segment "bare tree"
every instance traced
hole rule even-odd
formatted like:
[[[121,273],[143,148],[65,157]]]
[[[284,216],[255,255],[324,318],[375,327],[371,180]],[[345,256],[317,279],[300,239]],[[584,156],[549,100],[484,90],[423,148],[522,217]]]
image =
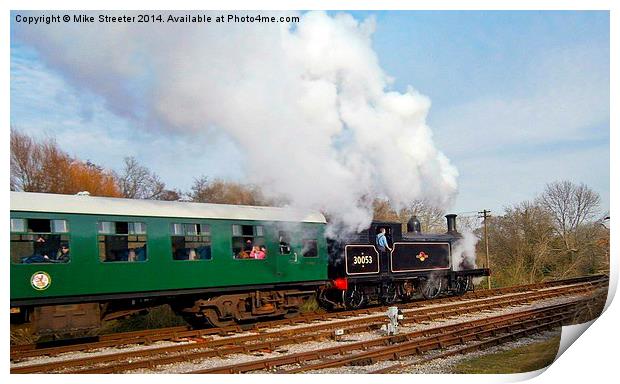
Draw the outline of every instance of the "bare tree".
[[[477,233],[482,231],[482,222],[481,218],[476,215],[468,215],[462,214],[458,215],[457,222],[457,230],[460,232],[470,232],[476,234],[479,238],[483,238],[482,234]]]
[[[73,159],[67,154],[61,150],[56,142],[53,138],[47,138],[39,143],[32,138],[12,128],[10,141],[11,161],[11,189],[32,192],[57,192],[63,189],[62,185],[65,179],[65,175]]]
[[[430,233],[441,233],[446,232],[447,228],[446,219],[445,220],[446,211],[440,207],[423,200],[416,200],[409,209],[404,211],[405,215],[411,213],[411,216],[417,216],[421,223],[422,231]]]
[[[11,150],[11,190],[21,191],[66,194],[74,194],[80,191],[88,191],[93,195],[118,197],[120,194],[115,184],[112,173],[90,162],[83,162],[68,155],[57,143],[53,138],[47,138],[39,142],[27,135],[12,129],[10,142]]]
[[[38,165],[36,163],[37,155],[35,157],[36,145],[32,139],[28,136],[19,132],[11,127],[10,138],[10,186],[11,190],[29,191],[35,188]]]
[[[175,189],[171,190],[165,189],[158,198],[158,200],[169,201],[175,201],[180,200],[184,197],[181,191]]]
[[[538,200],[542,206],[550,212],[553,218],[556,230],[563,240],[567,250],[575,248],[575,238],[574,234],[578,227],[594,217],[598,214],[600,202],[600,195],[581,182],[578,186],[569,181],[561,181],[547,184],[545,190]]]
[[[121,174],[116,177],[119,188],[123,197],[137,199],[159,199],[164,195],[165,189],[165,185],[155,173],[150,171],[147,167],[140,165],[134,157],[125,157],[124,162],[124,167]]]
[[[414,201],[409,208],[402,209],[396,212],[387,200],[377,199],[373,202],[373,211],[375,220],[392,221],[400,222],[404,227],[412,216],[416,216],[419,220],[421,224],[421,231],[427,233],[441,233],[446,231],[445,211],[441,208],[422,200]]]
[[[553,250],[554,232],[551,215],[539,205],[531,202],[526,201],[511,207],[505,208],[504,214],[490,218],[489,231],[489,242],[490,252],[493,256],[493,273],[497,282],[501,285],[511,285],[539,281],[553,272],[554,258],[555,254]]]
[[[260,206],[269,205],[275,205],[274,201],[265,198],[259,188],[253,185],[246,185],[234,182],[226,181],[218,179],[211,180],[205,176],[195,179],[190,191],[189,196],[193,201],[221,204],[256,205]]]

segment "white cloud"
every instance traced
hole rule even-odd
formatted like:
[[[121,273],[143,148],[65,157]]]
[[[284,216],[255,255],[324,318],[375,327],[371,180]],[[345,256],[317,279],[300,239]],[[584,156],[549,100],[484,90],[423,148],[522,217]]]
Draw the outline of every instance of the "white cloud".
[[[83,160],[88,160],[111,169],[120,170],[125,156],[134,156],[159,174],[169,187],[188,189],[195,177],[206,175],[211,177],[236,178],[242,177],[241,162],[242,156],[229,138],[222,134],[208,131],[200,135],[185,136],[137,129],[133,123],[110,112],[101,98],[84,90],[77,90],[56,74],[51,72],[42,65],[15,54],[12,58],[11,84],[12,124],[19,130],[36,138],[54,137],[66,152]],[[23,53],[25,47],[15,47],[19,53]],[[226,169],[221,168],[221,164],[226,164]]]

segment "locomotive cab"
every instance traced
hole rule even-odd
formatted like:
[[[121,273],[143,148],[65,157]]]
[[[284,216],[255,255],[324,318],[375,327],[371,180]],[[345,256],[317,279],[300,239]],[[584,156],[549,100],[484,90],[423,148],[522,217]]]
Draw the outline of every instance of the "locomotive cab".
[[[368,244],[376,245],[377,236],[381,231],[384,227],[386,231],[385,235],[389,246],[392,247],[394,242],[402,238],[402,227],[400,223],[390,222],[373,222],[368,230]]]

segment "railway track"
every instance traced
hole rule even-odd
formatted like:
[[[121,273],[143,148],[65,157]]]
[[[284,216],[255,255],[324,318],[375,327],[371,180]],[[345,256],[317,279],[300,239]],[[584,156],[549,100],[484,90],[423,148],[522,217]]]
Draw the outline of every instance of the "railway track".
[[[83,342],[79,340],[62,341],[62,345],[48,346],[50,343],[11,346],[10,353],[11,360],[18,361],[27,358],[42,356],[53,356],[70,352],[94,350],[109,347],[132,344],[143,344],[147,345],[160,341],[178,341],[188,339],[200,339],[215,335],[225,336],[249,331],[258,332],[279,327],[300,324],[308,324],[318,321],[323,321],[340,318],[347,318],[366,314],[383,313],[387,307],[381,306],[351,311],[343,311],[328,313],[315,312],[299,316],[292,319],[282,319],[246,325],[235,325],[221,328],[193,329],[186,327],[176,327],[129,332],[98,336],[95,341]],[[460,297],[449,297],[398,304],[400,308],[406,309],[424,307],[432,305],[465,300],[493,297],[512,293],[525,292],[566,285],[586,283],[593,283],[608,279],[603,275],[591,276],[509,287],[478,291],[471,291]]]
[[[480,320],[464,322],[385,337],[334,347],[321,349],[279,357],[186,372],[191,374],[242,373],[266,370],[277,373],[297,373],[314,371],[348,365],[369,365],[384,360],[397,360],[401,358],[472,341],[481,340],[507,332],[516,334],[514,330],[520,330],[522,334],[530,334],[569,323],[574,316],[591,299],[580,299],[573,302],[537,309],[520,311],[514,314],[502,315],[485,318]]]
[[[486,340],[477,343],[477,347],[483,344],[493,345],[508,340],[557,327],[570,322],[574,315],[577,307],[588,300],[564,304],[541,309],[521,311],[516,314],[496,316],[466,324],[461,324],[439,327],[429,330],[402,335],[398,338],[379,340],[385,344],[375,348],[364,345],[350,345],[347,355],[334,358],[330,356],[326,359],[322,357],[316,359],[317,363],[309,362],[309,356],[304,356],[304,363],[299,367],[279,371],[278,373],[299,373],[349,365],[368,365],[385,360],[397,360],[408,356],[419,355],[431,350],[441,349],[473,341]],[[373,373],[387,373],[390,369],[381,369]],[[192,373],[215,373],[214,369]],[[468,349],[473,347],[459,348],[459,353]],[[407,365],[397,365],[400,370]],[[404,337],[407,341],[401,342]],[[351,354],[356,351],[360,352]]]
[[[348,335],[377,330],[385,323],[385,314],[367,314],[363,317],[355,318],[347,317],[343,320],[304,326],[300,325],[293,329],[274,330],[245,335],[214,338],[197,343],[177,345],[104,355],[40,364],[29,365],[11,368],[11,373],[30,373],[51,372],[74,373],[116,373],[145,368],[152,369],[165,364],[264,351],[273,351],[284,346],[328,339],[333,336],[334,330],[338,329]],[[470,299],[466,302],[445,302],[429,307],[412,307],[404,310],[405,318],[402,322],[402,326],[409,326],[434,320],[530,303],[560,296],[569,296],[591,294],[593,290],[605,291],[606,279],[590,280],[561,286],[542,287],[535,291],[508,293],[501,297],[491,296]],[[306,359],[311,355],[301,357],[293,355],[282,356],[282,362],[268,360],[260,362],[235,365],[231,367],[219,367],[209,371],[196,371],[192,373],[221,373],[244,372],[290,364],[291,359],[300,358]],[[313,351],[317,356],[327,357],[350,352],[354,344],[350,344],[322,351]],[[392,343],[397,339],[411,339],[407,336],[399,335],[394,337],[380,339],[358,346],[364,349],[375,348],[382,343]],[[463,328],[466,324],[459,323],[457,328]]]

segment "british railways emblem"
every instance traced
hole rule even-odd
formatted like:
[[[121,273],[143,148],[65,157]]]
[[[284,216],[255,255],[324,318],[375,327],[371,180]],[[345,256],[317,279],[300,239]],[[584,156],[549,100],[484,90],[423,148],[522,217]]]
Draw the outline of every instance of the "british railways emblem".
[[[49,274],[45,272],[41,271],[37,272],[35,272],[31,277],[30,281],[33,288],[37,290],[44,290],[48,288],[50,286],[51,282],[51,278]]]

